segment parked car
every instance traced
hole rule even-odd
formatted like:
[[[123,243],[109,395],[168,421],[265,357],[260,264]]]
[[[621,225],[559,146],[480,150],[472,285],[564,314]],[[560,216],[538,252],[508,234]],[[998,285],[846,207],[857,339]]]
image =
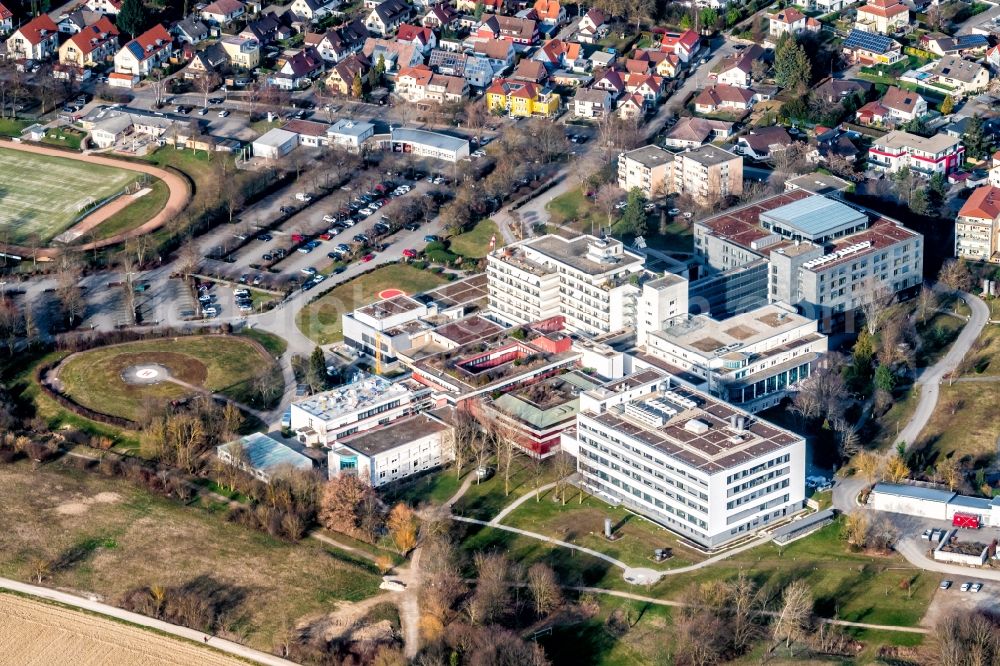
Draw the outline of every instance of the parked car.
[[[415,258],[417,255],[417,250],[410,248],[406,248],[408,249],[404,249],[402,253],[404,257],[409,258]]]
[[[312,196],[310,194],[303,192],[299,192],[295,194],[295,199],[299,201],[305,202],[309,202],[312,200]]]
[[[313,267],[307,267],[300,269],[300,272],[310,275],[314,275],[317,273],[317,269]]]
[[[372,261],[376,255],[372,254],[368,254],[364,256],[363,256],[361,260],[361,261],[366,263]]]
[[[274,239],[272,235],[267,233],[263,233],[258,235],[257,238],[258,241],[268,242]]]
[[[430,234],[425,236],[423,240],[426,242],[430,243],[432,242],[436,242],[440,240],[438,236],[436,235]]]
[[[969,590],[971,586],[971,582],[966,582],[961,585],[960,590],[960,591],[965,592],[969,591]]]
[[[408,231],[415,231],[419,229],[419,224],[415,223],[410,223],[406,225],[405,224],[404,229]]]
[[[977,593],[982,589],[983,585],[982,583],[976,582],[971,587],[971,592],[976,593]]]
[[[951,580],[943,580],[940,584],[940,589],[945,590],[949,589],[952,585],[953,584]]]
[[[218,112],[218,117],[222,118],[226,118],[230,115],[230,111],[224,109]]]

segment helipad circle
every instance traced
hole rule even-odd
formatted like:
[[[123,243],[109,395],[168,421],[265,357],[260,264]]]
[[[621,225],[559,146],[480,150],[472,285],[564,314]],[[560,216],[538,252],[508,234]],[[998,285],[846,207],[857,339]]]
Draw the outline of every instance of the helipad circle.
[[[169,370],[164,365],[152,364],[140,364],[131,366],[122,370],[122,378],[125,383],[136,385],[149,385],[159,383],[167,380],[170,376]]]
[[[377,294],[380,299],[394,298],[393,297],[405,295],[405,291],[395,288],[390,288],[382,290]]]

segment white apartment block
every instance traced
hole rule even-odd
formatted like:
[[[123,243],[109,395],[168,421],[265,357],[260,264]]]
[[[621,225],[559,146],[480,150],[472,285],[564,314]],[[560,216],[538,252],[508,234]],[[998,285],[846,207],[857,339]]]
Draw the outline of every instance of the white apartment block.
[[[417,397],[415,392],[403,384],[391,382],[381,377],[358,373],[353,381],[329,391],[323,392],[291,404],[291,428],[300,442],[307,445],[329,447],[345,437],[382,426],[416,412]]]
[[[894,173],[904,167],[927,176],[936,173],[947,175],[959,169],[964,162],[965,149],[960,139],[941,132],[931,137],[923,137],[898,130],[894,130],[879,139],[875,139],[869,150],[869,161],[875,168]]]
[[[684,372],[674,375],[677,381],[703,391],[752,413],[775,406],[795,389],[796,384],[808,377],[828,349],[828,338],[818,331],[818,321],[798,314],[790,305],[777,303],[763,306],[720,321],[706,315],[681,315],[639,340],[644,341],[646,354]]]
[[[674,385],[666,373],[650,367],[581,394],[575,429],[562,433],[562,450],[575,454],[584,488],[612,504],[624,506],[710,549],[753,533],[801,510],[804,502],[805,439],[703,393]]]
[[[742,208],[730,210],[695,224],[695,253],[712,270],[720,272],[764,259],[768,261],[768,301],[790,303],[806,315],[817,319],[830,314],[852,311],[861,306],[876,289],[887,288],[897,293],[919,286],[923,278],[923,237],[895,220],[799,189],[777,195]]]
[[[353,435],[337,441],[328,453],[328,474],[330,478],[342,474],[356,474],[367,480],[375,487],[441,466],[454,458],[452,427],[428,414],[424,413],[407,417],[380,428]]]
[[[635,326],[640,274],[644,271],[644,257],[626,249],[619,240],[584,235],[570,240],[551,234],[509,245],[491,252],[487,258],[489,308],[498,319],[511,324],[522,324],[562,315],[569,329],[587,335],[597,335]]]
[[[654,145],[650,145],[620,154],[618,162],[618,185],[627,191],[637,187],[648,200],[671,194],[686,194],[703,203],[711,203],[730,195],[740,195],[743,190],[743,158],[712,145],[706,145],[675,154]]]
[[[1000,187],[991,184],[978,187],[961,208],[955,221],[955,255],[976,261],[988,261],[1000,263]]]

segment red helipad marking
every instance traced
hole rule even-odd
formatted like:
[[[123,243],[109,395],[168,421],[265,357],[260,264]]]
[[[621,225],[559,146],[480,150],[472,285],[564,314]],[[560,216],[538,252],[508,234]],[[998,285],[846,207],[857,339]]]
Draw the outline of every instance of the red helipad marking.
[[[405,295],[405,292],[399,289],[392,288],[388,289],[384,289],[377,294],[380,299],[385,299]]]

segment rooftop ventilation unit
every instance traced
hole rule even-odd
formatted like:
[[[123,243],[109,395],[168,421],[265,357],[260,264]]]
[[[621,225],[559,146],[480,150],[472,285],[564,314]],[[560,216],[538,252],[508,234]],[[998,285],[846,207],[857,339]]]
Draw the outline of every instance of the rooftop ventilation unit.
[[[708,432],[709,428],[708,424],[698,419],[691,419],[684,424],[684,429],[689,432],[700,435]]]

